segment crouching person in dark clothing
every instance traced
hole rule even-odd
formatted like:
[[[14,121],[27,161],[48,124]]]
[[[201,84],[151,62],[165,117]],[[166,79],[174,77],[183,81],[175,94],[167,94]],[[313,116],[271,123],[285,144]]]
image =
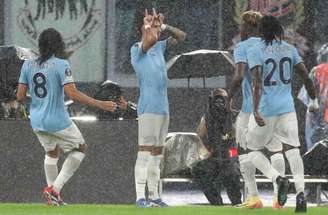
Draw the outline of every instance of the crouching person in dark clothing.
[[[221,89],[212,90],[210,97],[207,111],[202,118],[197,129],[197,133],[203,141],[209,152],[210,156],[206,159],[199,162],[193,167],[192,172],[194,178],[204,193],[208,200],[213,205],[223,205],[222,197],[220,193],[222,185],[226,188],[227,193],[232,205],[241,204],[241,193],[240,174],[238,164],[236,160],[232,158],[230,149],[231,149],[234,143],[234,139],[232,133],[232,120],[231,113],[226,112],[225,105],[227,94],[225,90]]]

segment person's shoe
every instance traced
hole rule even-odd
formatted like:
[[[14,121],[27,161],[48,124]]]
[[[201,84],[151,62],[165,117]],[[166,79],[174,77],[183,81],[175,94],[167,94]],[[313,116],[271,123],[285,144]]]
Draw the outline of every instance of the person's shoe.
[[[238,206],[242,208],[255,209],[259,209],[263,207],[263,204],[261,200],[258,196],[252,196],[254,197],[250,197],[245,200],[245,202],[240,205]]]
[[[278,210],[283,208],[283,207],[279,205],[278,200],[278,199],[276,196],[273,201],[273,203],[272,207],[274,210]]]
[[[140,208],[146,208],[151,207],[151,206],[147,200],[143,198],[139,199],[136,201],[136,206]]]
[[[168,207],[168,206],[164,201],[163,203],[162,199],[158,198],[160,199],[152,200],[150,198],[149,202],[152,208],[153,207]]]
[[[288,179],[284,177],[278,176],[276,180],[278,187],[278,204],[283,207],[287,200],[287,196],[289,188],[289,181]]]
[[[49,205],[58,206],[63,206],[67,204],[61,199],[61,198],[59,193],[55,191],[54,190],[52,186],[50,187],[48,187],[44,188],[43,193],[45,198],[46,198],[48,206]]]
[[[303,192],[299,193],[296,197],[296,204],[295,213],[306,213],[307,211],[307,203]]]

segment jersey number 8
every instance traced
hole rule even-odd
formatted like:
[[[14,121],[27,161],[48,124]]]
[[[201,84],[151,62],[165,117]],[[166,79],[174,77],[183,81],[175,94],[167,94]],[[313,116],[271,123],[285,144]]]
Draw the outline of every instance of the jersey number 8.
[[[47,90],[45,86],[47,82],[45,75],[42,73],[36,73],[33,77],[33,81],[35,85],[34,88],[34,92],[37,97],[42,98],[46,97],[47,93]]]

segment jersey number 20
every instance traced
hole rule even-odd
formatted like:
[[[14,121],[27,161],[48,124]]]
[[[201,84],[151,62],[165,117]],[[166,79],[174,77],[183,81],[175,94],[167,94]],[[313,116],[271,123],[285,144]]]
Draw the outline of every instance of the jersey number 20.
[[[273,76],[275,71],[276,71],[277,64],[275,60],[274,62],[274,59],[270,58],[265,61],[265,64],[272,64],[272,68],[269,74],[265,77],[264,82],[264,86],[273,86],[277,85],[277,82],[275,81],[271,81],[272,76]],[[285,84],[289,84],[291,81],[291,79],[285,79],[284,74],[284,63],[288,62],[289,64],[290,70],[291,72],[291,67],[292,63],[291,59],[288,57],[283,57],[279,62],[279,76],[281,81]]]
[[[33,81],[35,85],[34,88],[34,92],[37,97],[42,98],[46,97],[47,93],[47,90],[45,86],[47,82],[45,75],[42,73],[36,73],[33,77]]]

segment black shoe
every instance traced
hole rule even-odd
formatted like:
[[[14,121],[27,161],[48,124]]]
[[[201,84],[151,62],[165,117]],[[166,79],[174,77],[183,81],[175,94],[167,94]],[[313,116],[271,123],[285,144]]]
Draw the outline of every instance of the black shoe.
[[[306,213],[307,211],[307,202],[306,200],[303,192],[299,193],[296,197],[296,204],[295,213]]]
[[[287,196],[289,188],[289,181],[288,179],[284,177],[278,176],[278,178],[276,180],[278,187],[278,204],[283,207],[287,200]]]

